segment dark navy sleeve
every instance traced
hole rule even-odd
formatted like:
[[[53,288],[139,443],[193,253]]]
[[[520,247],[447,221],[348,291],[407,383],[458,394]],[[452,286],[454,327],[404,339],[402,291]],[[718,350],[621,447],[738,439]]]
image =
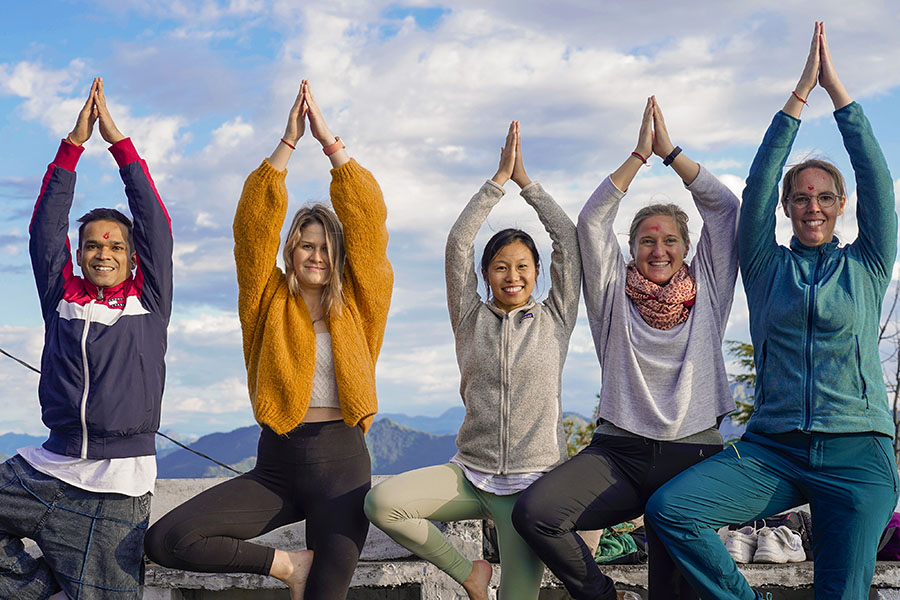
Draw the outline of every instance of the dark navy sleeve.
[[[65,283],[73,274],[72,254],[68,239],[69,212],[72,205],[76,178],[75,169],[84,148],[63,140],[53,161],[48,165],[34,209],[29,229],[29,250],[42,312],[44,318],[55,309],[63,294]]]
[[[135,282],[140,292],[142,302],[148,309],[160,314],[167,322],[171,314],[173,283],[173,266],[172,262],[173,242],[170,218],[151,177],[145,161],[139,157],[129,137],[108,148],[119,166],[134,224],[134,245],[138,257]]]

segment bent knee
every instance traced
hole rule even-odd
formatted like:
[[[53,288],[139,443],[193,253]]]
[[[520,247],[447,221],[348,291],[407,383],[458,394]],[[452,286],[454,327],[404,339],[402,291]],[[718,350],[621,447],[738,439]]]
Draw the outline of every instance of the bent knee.
[[[393,519],[390,519],[390,502],[381,485],[377,485],[371,489],[367,493],[364,500],[363,506],[365,514],[370,522],[380,528],[388,524]]]
[[[158,523],[148,529],[145,535],[144,542],[144,551],[148,559],[153,562],[162,566],[169,567],[173,567],[173,548],[167,547],[166,540],[168,531],[164,527],[160,527]]]
[[[544,495],[526,492],[516,501],[511,516],[514,527],[524,539],[528,539],[541,535],[554,535],[575,528],[570,516],[565,515],[558,502],[558,498],[550,498]]]

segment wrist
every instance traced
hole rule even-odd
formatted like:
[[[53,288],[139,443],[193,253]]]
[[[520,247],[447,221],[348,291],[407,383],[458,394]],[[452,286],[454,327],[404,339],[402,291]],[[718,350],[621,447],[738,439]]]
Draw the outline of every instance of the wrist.
[[[666,145],[654,150],[654,154],[661,158],[665,158],[671,154],[674,150],[676,146],[670,143]]]
[[[317,137],[317,141],[324,147],[322,148],[332,145],[336,142],[336,136],[332,135],[330,131],[326,134],[321,136],[322,137]]]
[[[77,141],[73,138],[71,133],[70,132],[65,139],[69,144],[80,147],[81,146],[82,146],[84,141]]]
[[[795,93],[804,99],[807,99],[809,95],[815,86],[806,85],[799,82],[795,87],[793,91]]]
[[[502,187],[511,177],[505,173],[498,171],[490,180]]]

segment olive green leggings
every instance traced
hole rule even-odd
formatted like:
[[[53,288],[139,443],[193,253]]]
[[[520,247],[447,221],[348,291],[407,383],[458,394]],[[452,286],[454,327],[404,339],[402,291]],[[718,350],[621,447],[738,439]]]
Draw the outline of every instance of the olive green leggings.
[[[511,513],[519,494],[501,496],[480,490],[471,484],[457,465],[447,464],[419,469],[395,476],[375,486],[365,498],[365,512],[371,522],[397,542],[422,558],[429,561],[461,584],[472,572],[472,562],[460,554],[430,520],[449,522],[468,519],[491,519],[496,524],[501,565],[499,600],[538,599],[544,565],[514,529],[511,520]]]

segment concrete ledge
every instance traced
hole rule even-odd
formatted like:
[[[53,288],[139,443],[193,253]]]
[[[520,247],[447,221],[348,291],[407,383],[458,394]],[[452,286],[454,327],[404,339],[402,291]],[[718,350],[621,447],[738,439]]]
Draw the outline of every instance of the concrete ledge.
[[[371,591],[371,598],[381,598],[387,589],[408,588],[406,598],[412,597],[430,600],[463,600],[467,598],[458,584],[431,564],[417,559],[375,527],[371,527],[361,559],[352,579],[351,589]],[[285,586],[272,577],[246,574],[218,574],[192,573],[149,564],[146,573],[144,600],[164,600],[205,599],[208,591],[212,598],[239,598],[256,599],[281,598]],[[738,566],[753,587],[772,590],[777,598],[812,598],[813,562],[782,565],[751,564]],[[152,505],[151,523],[179,504],[228,478],[209,478],[205,479],[159,479]],[[454,523],[436,523],[463,555],[470,559],[482,558],[483,551],[481,521],[462,521]],[[876,600],[900,600],[900,563],[880,562],[876,567],[870,598]],[[305,548],[305,523],[301,522],[280,528],[254,540],[264,545],[292,551]],[[602,570],[623,588],[646,594],[648,582],[646,565],[607,565]],[[555,590],[553,598],[565,597],[561,582],[546,570],[541,588]],[[500,575],[499,566],[494,565],[490,594],[495,599]],[[374,484],[390,476],[374,476]]]

